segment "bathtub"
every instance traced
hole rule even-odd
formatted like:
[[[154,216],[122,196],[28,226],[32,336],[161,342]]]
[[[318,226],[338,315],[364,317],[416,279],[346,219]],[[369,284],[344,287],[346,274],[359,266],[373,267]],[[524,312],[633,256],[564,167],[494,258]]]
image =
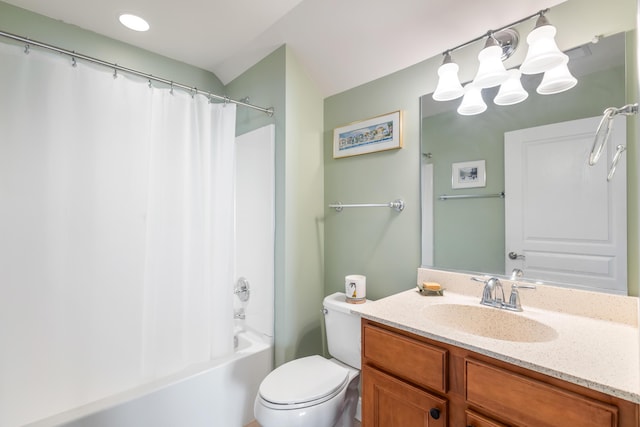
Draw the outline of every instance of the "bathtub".
[[[234,355],[204,364],[195,365],[180,373],[128,391],[28,425],[25,427],[49,427],[53,426],[78,427],[241,427],[253,421],[253,404],[260,383],[272,369],[273,360],[271,339],[252,331],[242,331],[237,334],[238,344]]]

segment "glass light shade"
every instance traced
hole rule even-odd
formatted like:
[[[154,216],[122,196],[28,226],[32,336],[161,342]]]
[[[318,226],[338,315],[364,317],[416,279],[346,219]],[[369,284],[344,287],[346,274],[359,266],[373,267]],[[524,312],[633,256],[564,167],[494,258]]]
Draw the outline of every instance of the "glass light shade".
[[[482,97],[481,88],[476,87],[473,83],[465,85],[464,92],[464,96],[460,105],[457,110],[458,114],[463,115],[475,115],[479,114],[483,112],[488,108]]]
[[[563,63],[568,61],[568,56],[560,51],[555,41],[556,28],[551,25],[545,25],[537,27],[528,35],[527,40],[529,47],[526,57],[519,70],[524,74],[536,74],[545,72]]]
[[[546,72],[545,73],[541,82],[536,91],[542,95],[549,95],[563,92],[572,88],[577,84],[577,80],[570,72],[566,62]]]
[[[509,77],[501,58],[502,54],[502,49],[496,45],[492,45],[487,47],[486,47],[479,53],[478,58],[480,62],[478,71],[473,81],[474,85],[479,88],[485,88],[497,86],[504,82]]]
[[[459,66],[455,63],[449,62],[441,65],[438,70],[439,81],[435,91],[433,94],[433,99],[437,101],[449,101],[460,97],[464,94],[464,90],[459,80],[458,74]]]
[[[524,89],[521,82],[521,72],[516,69],[508,70],[509,77],[501,86],[498,93],[494,99],[494,104],[502,106],[513,105],[523,101],[528,98],[529,94]]]

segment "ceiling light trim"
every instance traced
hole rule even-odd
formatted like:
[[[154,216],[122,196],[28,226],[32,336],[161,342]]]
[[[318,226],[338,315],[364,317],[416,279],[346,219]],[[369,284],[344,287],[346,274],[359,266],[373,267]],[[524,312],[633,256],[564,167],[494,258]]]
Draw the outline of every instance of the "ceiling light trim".
[[[145,32],[149,30],[150,26],[147,20],[136,14],[128,12],[123,12],[118,15],[118,20],[122,25],[131,30],[139,32]]]

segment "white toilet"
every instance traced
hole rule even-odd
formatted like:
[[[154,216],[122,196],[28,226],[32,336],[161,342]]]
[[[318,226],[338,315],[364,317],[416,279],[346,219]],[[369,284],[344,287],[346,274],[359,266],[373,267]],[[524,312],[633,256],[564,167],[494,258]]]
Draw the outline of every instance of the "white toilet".
[[[254,416],[262,427],[291,427],[295,426],[314,427],[353,427],[359,394],[358,390],[361,364],[361,333],[360,316],[349,312],[358,305],[346,303],[345,293],[334,293],[323,300],[325,323],[329,354],[335,358],[327,359],[317,355],[297,359],[286,363],[275,369],[262,381],[254,406]]]

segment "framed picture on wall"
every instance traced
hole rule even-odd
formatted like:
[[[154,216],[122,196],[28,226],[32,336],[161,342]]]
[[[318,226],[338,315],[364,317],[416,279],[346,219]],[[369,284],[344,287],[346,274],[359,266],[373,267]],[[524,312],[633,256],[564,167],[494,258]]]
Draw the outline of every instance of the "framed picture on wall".
[[[401,123],[401,112],[397,111],[391,113],[360,121],[334,129],[333,148],[333,154],[334,158],[339,158],[382,151],[402,148]]]
[[[474,161],[462,162],[452,164],[452,188],[455,189],[467,188],[484,187],[486,186],[486,173],[485,160],[478,160]]]

